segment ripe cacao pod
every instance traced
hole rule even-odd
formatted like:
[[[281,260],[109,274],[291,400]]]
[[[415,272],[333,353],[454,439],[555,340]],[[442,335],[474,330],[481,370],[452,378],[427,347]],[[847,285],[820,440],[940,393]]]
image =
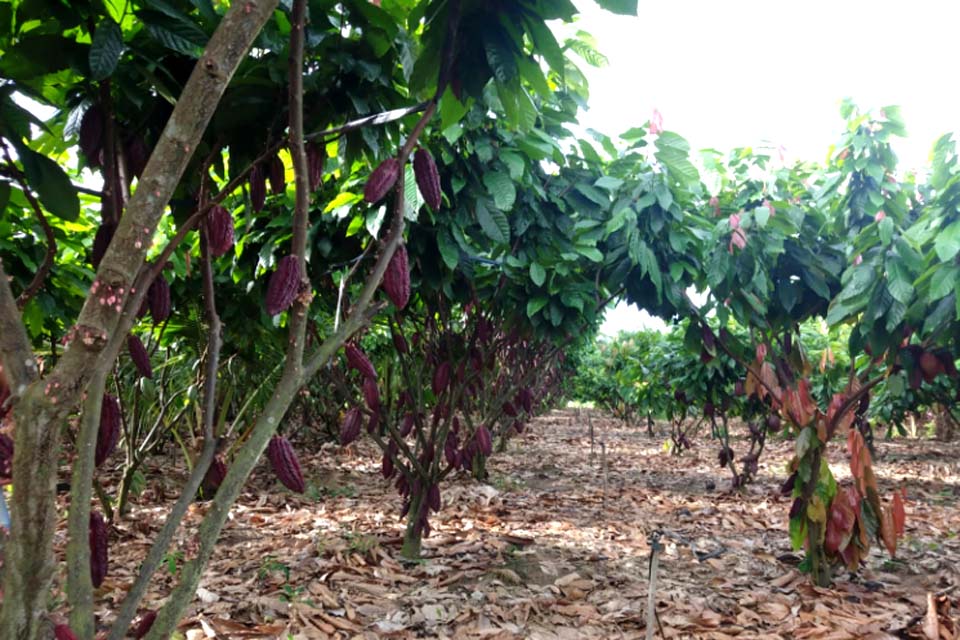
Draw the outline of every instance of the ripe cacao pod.
[[[408,344],[406,340],[402,335],[398,333],[393,333],[393,341],[395,348],[400,355],[405,355],[409,352],[409,348]]]
[[[389,479],[393,474],[395,472],[392,456],[385,452],[382,458],[381,474],[385,479]]]
[[[90,513],[89,528],[89,541],[92,584],[94,588],[100,588],[108,571],[108,526],[99,512],[94,511]]]
[[[741,397],[745,395],[745,384],[743,380],[736,380],[734,388],[734,396]]]
[[[111,222],[104,222],[98,227],[93,241],[91,255],[91,263],[95,269],[97,269],[111,242],[116,230],[116,224]]]
[[[104,112],[98,104],[94,104],[87,109],[81,120],[79,135],[79,143],[80,149],[86,159],[89,166],[95,168],[101,166],[100,154],[103,142],[104,124]]]
[[[364,379],[363,388],[363,394],[368,408],[374,412],[378,411],[380,407],[380,401],[379,390],[375,379],[368,377]]]
[[[233,217],[228,210],[220,205],[216,205],[209,211],[206,222],[208,248],[212,257],[219,257],[228,252],[235,242],[235,230]]]
[[[309,187],[311,191],[315,191],[322,182],[323,168],[325,157],[325,151],[322,146],[311,142],[307,144],[305,149],[307,159],[309,183]]]
[[[285,170],[283,162],[279,155],[273,157],[270,162],[269,179],[271,190],[274,195],[284,195],[286,190],[285,175]]]
[[[258,164],[253,167],[249,176],[250,196],[252,206],[255,212],[261,211],[264,207],[266,195],[266,179],[263,168]]]
[[[14,450],[14,442],[10,437],[5,434],[0,433],[0,485],[4,484],[12,478],[12,465]]]
[[[218,455],[211,463],[206,472],[202,482],[201,488],[204,498],[212,498],[219,488],[223,481],[227,473],[227,468],[223,460]]]
[[[127,341],[128,351],[133,362],[140,376],[152,379],[152,367],[147,350],[140,339],[136,335],[130,334]]]
[[[440,178],[436,164],[431,154],[425,148],[418,148],[414,155],[413,165],[417,186],[425,202],[435,211],[439,209],[442,203]]]
[[[171,313],[171,297],[169,284],[161,272],[156,278],[149,287],[147,295],[147,301],[149,310],[153,319],[154,323],[159,324],[167,320]]]
[[[140,618],[134,629],[133,634],[135,639],[140,640],[148,634],[155,621],[158,613],[154,610],[148,610],[141,614]]]
[[[102,402],[99,427],[95,451],[95,465],[98,467],[103,464],[114,450],[119,439],[121,431],[121,413],[118,399],[110,394],[104,394]]]
[[[404,438],[408,436],[411,432],[415,423],[415,417],[413,414],[407,413],[404,417],[399,431],[399,435]]]
[[[400,175],[401,167],[398,159],[394,157],[385,160],[375,169],[368,179],[364,189],[364,197],[367,202],[372,204],[378,202],[386,196],[396,183]]]
[[[78,636],[76,635],[68,624],[61,623],[54,626],[55,640],[79,640]]]
[[[360,407],[354,407],[346,413],[341,426],[340,441],[343,446],[349,445],[359,437],[361,430],[363,416]]]
[[[492,452],[492,437],[489,431],[485,425],[480,425],[475,434],[475,438],[479,451],[485,456],[489,456]]]
[[[434,484],[428,489],[427,498],[427,504],[432,512],[439,512],[442,506],[441,493],[438,485]]]
[[[458,437],[456,433],[448,432],[444,446],[444,455],[448,464],[452,467],[456,468],[459,464],[458,445]]]
[[[127,182],[131,182],[133,177],[139,178],[142,174],[146,166],[150,155],[150,151],[143,138],[138,135],[131,138],[127,143],[125,147],[125,156],[127,168]]]
[[[785,482],[781,485],[780,490],[781,495],[786,496],[790,495],[793,491],[798,474],[794,472],[787,478]]]
[[[289,308],[298,295],[301,284],[301,277],[299,261],[296,256],[288,255],[279,261],[276,269],[269,279],[266,297],[266,310],[269,315],[274,316]]]
[[[510,402],[508,401],[503,403],[502,408],[503,412],[508,416],[513,418],[517,417],[517,412],[515,406]]]
[[[439,396],[447,387],[449,385],[451,372],[451,364],[448,362],[442,362],[434,371],[432,382],[432,390],[435,396]]]
[[[305,489],[305,483],[297,456],[289,440],[282,436],[274,435],[268,444],[267,455],[276,476],[289,490],[302,494]]]
[[[392,256],[383,277],[382,286],[393,304],[399,309],[403,309],[408,303],[411,291],[410,286],[410,279],[407,250],[404,245],[400,244]]]
[[[360,372],[364,377],[376,380],[377,376],[376,370],[369,359],[356,345],[349,343],[345,345],[345,353],[349,366]]]
[[[532,394],[529,388],[523,386],[518,393],[520,399],[520,403],[524,410],[528,415],[532,415],[533,411],[533,399]]]
[[[927,383],[932,383],[939,374],[945,372],[939,358],[932,352],[926,351],[921,354],[919,361],[919,365],[924,379]]]

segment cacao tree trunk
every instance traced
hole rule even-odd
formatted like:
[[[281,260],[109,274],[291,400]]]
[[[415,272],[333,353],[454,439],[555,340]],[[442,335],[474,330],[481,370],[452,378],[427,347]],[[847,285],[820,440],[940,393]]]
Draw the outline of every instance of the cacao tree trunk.
[[[421,558],[422,542],[422,529],[418,526],[419,516],[425,497],[422,491],[420,495],[410,495],[411,503],[408,513],[401,551],[402,556],[410,560],[417,560]]]
[[[117,350],[108,348],[133,322],[121,307],[132,295],[133,282],[143,267],[149,244],[137,239],[144,233],[152,234],[228,84],[257,34],[278,4],[278,0],[249,0],[231,5],[196,66],[145,169],[144,174],[97,273],[96,285],[110,288],[122,303],[116,308],[103,304],[94,293],[88,296],[75,328],[76,335],[53,370],[43,381],[37,381],[35,363],[32,377],[20,370],[34,360],[16,307],[9,303],[9,286],[0,264],[0,352],[5,370],[11,372],[16,430],[13,482],[15,487],[10,538],[6,546],[3,579],[4,599],[0,615],[0,636],[5,640],[36,640],[47,625],[47,594],[54,568],[52,541],[56,526],[55,495],[60,432],[67,414],[77,405],[94,371],[110,369]]]

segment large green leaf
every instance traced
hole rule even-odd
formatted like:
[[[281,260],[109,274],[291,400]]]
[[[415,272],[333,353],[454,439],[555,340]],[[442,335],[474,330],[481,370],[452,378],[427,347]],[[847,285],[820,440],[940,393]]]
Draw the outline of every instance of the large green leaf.
[[[505,244],[509,242],[510,235],[509,230],[509,224],[502,212],[496,209],[489,208],[482,200],[478,200],[475,208],[475,212],[477,220],[485,234],[492,240],[499,244]]]
[[[514,205],[516,198],[516,186],[508,173],[500,171],[487,171],[483,177],[483,181],[489,193],[493,198],[496,207],[502,211],[509,211]]]
[[[599,5],[603,8],[614,13],[625,15],[637,16],[638,8],[638,0],[596,0]]]
[[[32,150],[24,144],[15,142],[18,154],[23,164],[25,174],[30,187],[36,191],[40,201],[49,212],[62,219],[72,222],[78,218],[80,211],[80,205],[78,195],[70,179],[64,171],[57,163],[45,156]]]
[[[89,54],[89,62],[93,80],[102,80],[113,74],[124,48],[123,38],[120,26],[110,18],[104,18],[98,25],[93,38]]]

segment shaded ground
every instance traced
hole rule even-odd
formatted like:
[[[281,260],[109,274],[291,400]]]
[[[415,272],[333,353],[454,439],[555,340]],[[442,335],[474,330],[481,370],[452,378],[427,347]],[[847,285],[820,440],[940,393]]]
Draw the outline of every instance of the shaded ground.
[[[608,473],[603,473],[599,445],[592,454],[584,415],[571,410],[537,419],[509,454],[493,458],[489,486],[458,477],[443,487],[443,511],[433,519],[434,535],[425,542],[425,560],[408,566],[399,561],[399,499],[379,476],[379,457],[371,450],[343,451],[335,447],[302,460],[309,487],[306,498],[288,493],[261,464],[235,510],[181,632],[188,638],[290,637],[295,638],[644,638],[651,531],[663,531],[656,592],[660,622],[666,637],[727,638],[858,638],[921,637],[927,610],[941,617],[925,621],[931,633],[939,622],[943,638],[956,637],[960,605],[960,446],[922,441],[882,442],[876,470],[885,498],[894,486],[907,489],[907,532],[894,561],[874,547],[867,566],[854,576],[840,575],[834,589],[816,589],[794,568],[800,557],[791,551],[785,525],[789,502],[777,492],[792,448],[789,442],[771,442],[761,461],[758,480],[740,495],[729,492],[730,476],[715,466],[716,446],[702,437],[680,458],[665,454],[662,442],[608,420],[592,418],[597,438],[605,442]],[[144,505],[162,500],[150,490],[141,497],[132,517],[115,525],[111,546],[111,572],[98,594],[98,612],[108,618],[121,599],[165,511]],[[169,558],[169,572],[157,577],[148,605],[156,607],[169,588],[179,564],[195,547],[191,537],[207,506],[197,502]],[[840,444],[833,444],[830,455],[837,478],[848,476]],[[160,470],[171,498],[181,480],[180,471]]]

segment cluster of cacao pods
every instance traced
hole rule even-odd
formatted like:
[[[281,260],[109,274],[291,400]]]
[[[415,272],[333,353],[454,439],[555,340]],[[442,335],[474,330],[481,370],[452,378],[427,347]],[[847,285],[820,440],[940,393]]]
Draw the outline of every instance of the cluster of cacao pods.
[[[305,485],[300,464],[292,445],[287,438],[276,434],[270,440],[267,450],[267,456],[275,474],[282,484],[292,491],[302,494],[305,490]]]

